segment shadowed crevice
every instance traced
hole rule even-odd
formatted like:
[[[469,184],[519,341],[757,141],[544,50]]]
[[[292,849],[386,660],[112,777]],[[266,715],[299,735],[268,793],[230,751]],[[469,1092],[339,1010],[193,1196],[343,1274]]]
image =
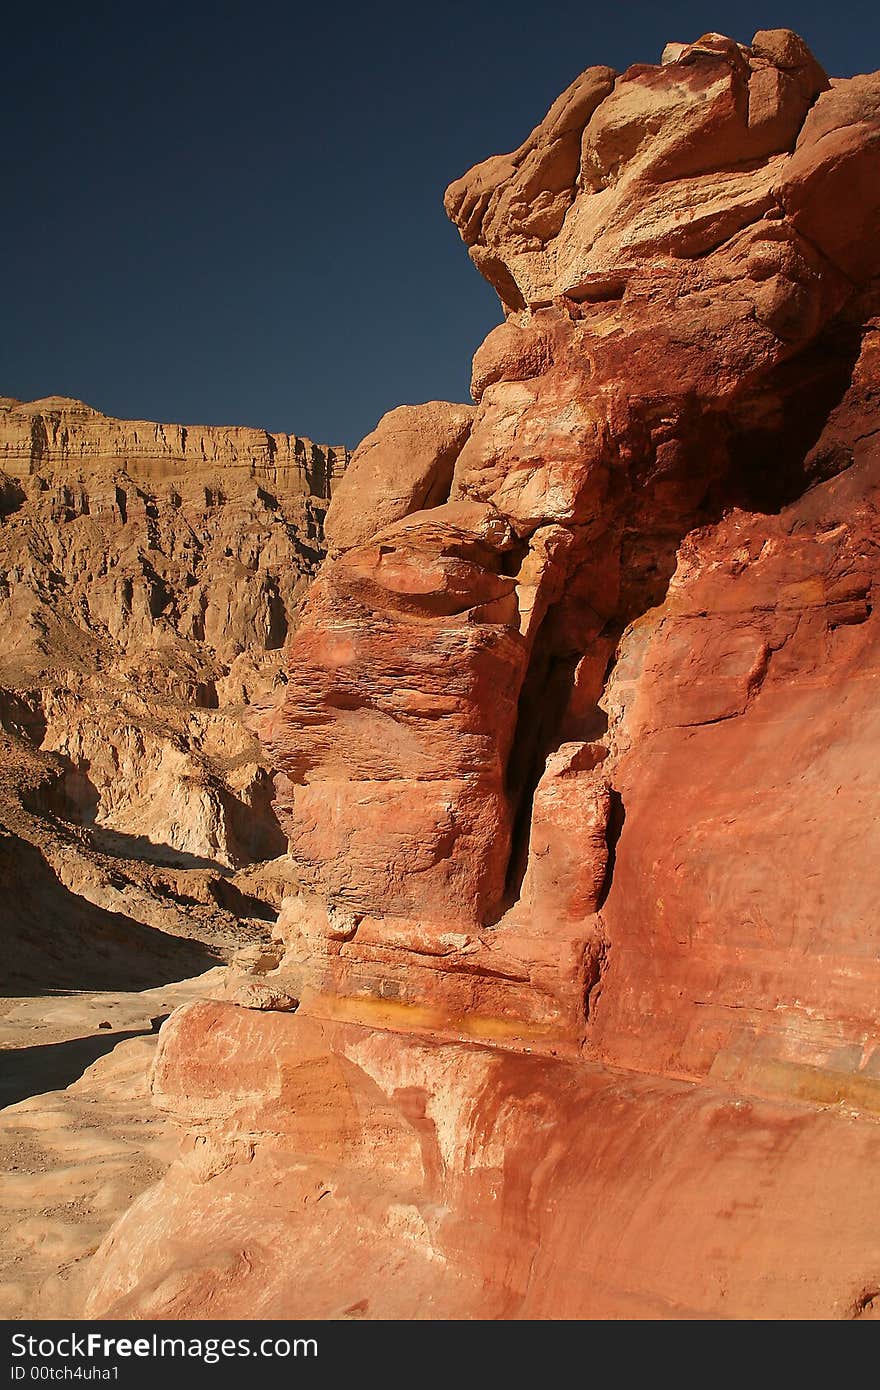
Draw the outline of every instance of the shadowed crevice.
[[[607,899],[612,885],[616,863],[618,846],[626,818],[625,806],[620,792],[611,787],[609,813],[606,829],[607,859],[604,879],[597,903],[597,911],[601,910]]]

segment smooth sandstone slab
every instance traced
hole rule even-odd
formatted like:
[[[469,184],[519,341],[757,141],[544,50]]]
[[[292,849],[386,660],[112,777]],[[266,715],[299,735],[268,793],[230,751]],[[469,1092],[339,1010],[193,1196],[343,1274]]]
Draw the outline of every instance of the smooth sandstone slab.
[[[852,1318],[870,1314],[879,1294],[880,1214],[864,1200],[862,1177],[880,1160],[880,1131],[874,1123],[801,1105],[745,1100],[719,1090],[484,1048],[431,1045],[289,1015],[261,1016],[226,1005],[194,1005],[177,1015],[193,1061],[183,1069],[160,1054],[155,1084],[161,1105],[204,1130],[224,1095],[234,1108],[224,1121],[231,1140],[212,1164],[200,1158],[198,1137],[187,1162],[134,1205],[97,1256],[89,1316],[183,1318],[203,1316],[302,1318]],[[284,1142],[266,1132],[284,1125]]]

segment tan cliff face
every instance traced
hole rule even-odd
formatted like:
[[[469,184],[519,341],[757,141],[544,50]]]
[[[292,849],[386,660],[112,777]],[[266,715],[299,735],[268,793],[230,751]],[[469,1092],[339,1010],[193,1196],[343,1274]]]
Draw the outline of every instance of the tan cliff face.
[[[240,714],[253,700],[270,697],[283,678],[280,654],[303,592],[322,555],[322,521],[333,483],[347,463],[346,450],[325,448],[302,438],[239,428],[193,427],[113,420],[79,402],[51,398],[30,403],[0,402],[0,465],[3,520],[0,535],[0,620],[5,635],[0,663],[0,701],[6,732],[22,734],[66,760],[64,787],[72,812],[99,826],[227,864],[268,857],[284,848],[269,807],[270,783],[255,741],[242,726]]]
[[[348,452],[343,446],[333,447],[316,444],[304,437],[238,426],[197,426],[114,419],[80,401],[57,396],[26,402],[0,397],[2,454],[9,463],[8,471],[18,475],[39,472],[41,466],[62,465],[74,471],[79,467],[122,469],[143,481],[180,477],[182,469],[193,482],[201,471],[219,481],[218,471],[273,479],[284,493],[298,492],[329,501],[331,484],[344,470]]]
[[[588,68],[514,154],[486,160],[447,190],[447,208],[506,313],[474,357],[474,410],[437,403],[388,416],[362,446],[332,505],[331,547],[288,644],[285,695],[262,722],[290,859],[276,965],[223,1001],[197,1001],[174,1014],[160,1037],[152,1095],[185,1131],[179,1164],[117,1226],[96,1257],[91,1314],[119,1316],[530,1317],[865,1317],[880,1305],[880,1228],[871,1194],[879,1105],[875,885],[878,490],[878,75],[830,81],[796,34],[775,29],[744,45],[712,33],[624,73]],[[368,534],[358,485],[376,517]]]
[[[66,989],[180,978],[265,932],[279,901],[271,862],[287,848],[271,805],[271,772],[246,718],[253,703],[274,698],[284,679],[282,648],[306,588],[323,554],[322,519],[348,454],[297,437],[244,429],[200,428],[114,420],[77,401],[51,398],[28,403],[0,402],[0,828],[0,875],[5,965],[0,990],[33,982]]]

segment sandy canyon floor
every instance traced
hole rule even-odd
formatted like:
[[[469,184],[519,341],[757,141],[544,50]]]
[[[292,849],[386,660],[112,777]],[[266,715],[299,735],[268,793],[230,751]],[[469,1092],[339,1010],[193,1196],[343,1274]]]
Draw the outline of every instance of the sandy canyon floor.
[[[143,991],[76,991],[0,998],[0,1165],[5,1175],[0,1198],[0,1316],[6,1319],[79,1318],[87,1291],[88,1261],[112,1224],[143,1190],[160,1178],[174,1158],[178,1142],[170,1121],[150,1104],[149,1075],[161,1021],[180,1004],[216,989],[223,972],[219,967],[193,979]]]
[[[0,1200],[0,1317],[9,1318],[79,1317],[84,1294],[83,1275],[87,1262],[113,1221],[170,1164],[174,1147],[167,1120],[150,1106],[147,1077],[155,1048],[157,1022],[175,1006],[206,988],[204,978],[143,992],[74,992],[49,996],[24,996],[0,1000],[0,1045],[3,1049],[0,1160],[6,1175]]]

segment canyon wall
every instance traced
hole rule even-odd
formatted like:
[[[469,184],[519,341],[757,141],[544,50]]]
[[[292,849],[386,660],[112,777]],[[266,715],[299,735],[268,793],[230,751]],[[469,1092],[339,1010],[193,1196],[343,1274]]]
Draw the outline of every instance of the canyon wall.
[[[272,808],[272,773],[246,718],[253,703],[272,699],[286,678],[282,650],[305,591],[324,554],[322,527],[332,488],[347,464],[348,451],[254,429],[197,427],[114,420],[75,400],[52,398],[26,403],[0,400],[0,725],[4,770],[0,783],[5,834],[0,851],[0,871],[11,895],[27,860],[32,884],[4,924],[13,976],[30,957],[39,962],[50,919],[58,928],[52,972],[73,984],[76,972],[63,965],[63,931],[78,942],[70,960],[101,953],[102,933],[118,937],[127,919],[187,936],[199,934],[192,918],[219,908],[265,911],[274,904],[247,904],[225,882],[231,872],[283,856],[287,845]],[[78,940],[83,897],[95,908]]]
[[[164,1026],[153,1082],[154,1099],[185,1131],[180,1162],[120,1223],[96,1256],[92,1313],[128,1317],[875,1317],[880,1311],[880,1225],[869,1187],[880,1144],[876,894],[878,497],[880,74],[831,81],[796,34],[773,29],[743,45],[716,34],[668,46],[659,65],[587,69],[514,153],[485,160],[447,190],[445,206],[506,314],[474,356],[473,407],[433,404],[391,412],[358,451],[327,512],[329,552],[288,645],[284,696],[260,718],[291,868],[273,958],[221,1000],[185,1006]]]

